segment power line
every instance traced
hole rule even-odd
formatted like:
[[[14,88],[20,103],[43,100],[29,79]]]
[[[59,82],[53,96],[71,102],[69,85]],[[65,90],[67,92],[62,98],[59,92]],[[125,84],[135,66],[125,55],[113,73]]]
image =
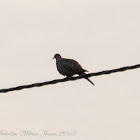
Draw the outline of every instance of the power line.
[[[122,72],[128,70],[139,68],[140,68],[140,64],[138,64],[136,65],[123,67],[111,70],[107,70],[99,72],[86,74],[79,76],[72,77],[70,78],[58,79],[50,81],[48,81],[40,83],[36,83],[28,85],[24,85],[10,88],[4,89],[0,89],[0,93],[4,93],[12,91],[25,89],[27,88],[40,87],[46,85],[59,83],[61,82],[72,81],[80,79],[89,77],[102,75],[114,73],[118,72]]]

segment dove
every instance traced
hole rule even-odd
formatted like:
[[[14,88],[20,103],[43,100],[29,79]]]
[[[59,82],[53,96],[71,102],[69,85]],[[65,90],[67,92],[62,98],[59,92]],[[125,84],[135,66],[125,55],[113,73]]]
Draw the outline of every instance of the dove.
[[[55,54],[53,59],[56,59],[56,64],[58,72],[64,76],[68,77],[67,78],[71,77],[76,74],[81,75],[86,74],[84,73],[88,71],[84,69],[83,69],[80,64],[76,61],[72,59],[62,58],[60,54]],[[93,86],[94,84],[90,79],[86,78],[84,79],[88,80]]]

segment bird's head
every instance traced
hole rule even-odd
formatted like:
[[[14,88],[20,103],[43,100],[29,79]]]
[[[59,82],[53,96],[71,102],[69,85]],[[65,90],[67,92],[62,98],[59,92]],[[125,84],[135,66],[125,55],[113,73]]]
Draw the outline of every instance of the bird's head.
[[[56,59],[57,60],[61,58],[61,55],[59,54],[55,54],[53,59]]]

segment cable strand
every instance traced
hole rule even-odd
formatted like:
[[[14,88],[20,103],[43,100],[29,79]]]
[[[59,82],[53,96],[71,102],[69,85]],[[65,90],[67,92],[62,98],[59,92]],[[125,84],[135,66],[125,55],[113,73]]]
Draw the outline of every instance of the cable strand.
[[[54,84],[68,81],[72,81],[84,78],[90,78],[88,77],[103,75],[110,74],[118,72],[122,72],[128,70],[139,68],[140,68],[140,64],[138,64],[136,65],[123,67],[115,69],[102,71],[100,72],[86,74],[78,76],[68,78],[58,79],[50,81],[48,81],[40,83],[36,83],[28,85],[24,85],[10,88],[4,89],[0,89],[0,93],[4,93],[17,90],[22,90],[27,88],[40,87],[46,85]]]

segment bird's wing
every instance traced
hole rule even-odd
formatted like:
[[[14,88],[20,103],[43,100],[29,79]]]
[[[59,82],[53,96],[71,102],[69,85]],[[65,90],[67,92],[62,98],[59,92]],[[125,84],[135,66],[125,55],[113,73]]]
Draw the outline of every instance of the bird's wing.
[[[84,71],[81,66],[78,62],[72,59],[65,59],[64,57],[63,62],[63,68],[64,68],[74,74],[78,74],[84,72]]]

